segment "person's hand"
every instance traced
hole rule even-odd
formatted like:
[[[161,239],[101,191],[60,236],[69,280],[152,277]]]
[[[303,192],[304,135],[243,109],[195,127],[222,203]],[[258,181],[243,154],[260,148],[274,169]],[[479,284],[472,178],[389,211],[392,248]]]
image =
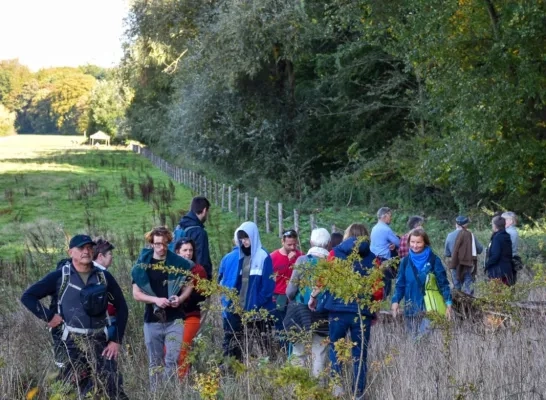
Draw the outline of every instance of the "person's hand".
[[[116,360],[119,354],[119,350],[120,346],[119,343],[114,342],[110,340],[105,348],[102,353],[102,356],[106,357],[108,360],[112,360],[112,359]]]
[[[392,314],[395,319],[399,313],[399,304],[397,303],[392,303],[391,308]]]
[[[449,307],[448,305],[446,309],[446,313],[445,315],[448,320],[451,320],[453,317],[453,312],[451,304]]]
[[[59,314],[55,314],[53,318],[48,322],[48,327],[51,328],[55,328],[61,324],[62,322],[63,324],[63,319]]]
[[[170,307],[177,308],[181,305],[181,301],[180,297],[174,295],[170,297]]]
[[[292,252],[288,253],[288,256],[289,260],[293,260],[296,256],[297,255],[296,251],[290,251]]]
[[[390,250],[392,251],[396,249],[396,245],[393,243],[392,242],[389,246],[389,250]]]
[[[317,302],[317,298],[311,296],[308,302],[308,306],[310,310],[314,311],[316,310]]]
[[[164,298],[155,298],[157,299],[153,302],[157,305],[156,306],[163,309],[170,306],[171,304],[169,300],[170,299]]]

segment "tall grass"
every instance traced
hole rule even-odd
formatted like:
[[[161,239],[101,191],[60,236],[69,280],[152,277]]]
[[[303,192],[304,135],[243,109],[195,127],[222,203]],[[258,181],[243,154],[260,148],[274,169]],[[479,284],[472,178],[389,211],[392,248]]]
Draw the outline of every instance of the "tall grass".
[[[193,368],[187,380],[151,395],[148,389],[148,365],[142,331],[143,305],[132,300],[130,269],[143,245],[143,234],[154,225],[165,223],[172,227],[188,208],[193,193],[175,185],[146,160],[124,151],[116,150],[105,152],[87,149],[50,150],[30,154],[21,146],[11,158],[7,152],[0,164],[0,181],[2,201],[0,208],[0,389],[0,399],[23,399],[32,387],[40,388],[36,399],[49,399],[63,391],[52,379],[55,372],[49,334],[44,325],[22,307],[18,300],[25,287],[55,268],[56,262],[65,255],[67,239],[73,234],[83,232],[106,237],[116,245],[114,264],[111,271],[121,285],[129,305],[129,321],[120,362],[127,392],[132,399],[212,398],[235,399],[331,399],[330,387],[322,388],[298,368],[290,366],[282,356],[274,361],[251,347],[242,366],[234,364],[229,373],[220,373],[217,368],[223,361],[221,347],[223,334],[217,294],[212,296],[192,354]],[[475,322],[458,320],[439,329],[426,339],[416,342],[406,336],[401,322],[386,318],[373,326],[368,364],[369,370],[367,395],[372,399],[544,399],[546,391],[546,346],[545,315],[540,312],[515,314],[500,328],[492,328],[479,318]],[[240,221],[214,207],[207,225],[213,262],[217,266],[223,255],[230,251],[233,233]],[[522,228],[523,256],[528,265],[544,263],[544,222]],[[332,216],[341,228],[351,222],[365,220],[370,226],[374,219],[371,213],[323,210],[318,224],[328,226]],[[441,254],[443,240],[453,224],[449,218],[430,218],[427,227],[437,251]],[[474,225],[475,232],[485,246],[490,236],[486,222]],[[272,235],[263,235],[262,240],[270,251],[279,246],[279,239]],[[395,215],[394,227],[401,233],[408,214]],[[541,289],[525,294],[526,298],[543,301],[546,297]],[[531,281],[535,273],[528,269],[522,281]],[[308,232],[304,231],[301,242],[304,248]],[[350,375],[341,380],[348,386]]]

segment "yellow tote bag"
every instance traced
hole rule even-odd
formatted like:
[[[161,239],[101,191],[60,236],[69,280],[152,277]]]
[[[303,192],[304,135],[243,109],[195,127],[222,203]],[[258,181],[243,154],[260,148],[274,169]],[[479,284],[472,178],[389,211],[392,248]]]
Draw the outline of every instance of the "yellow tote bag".
[[[444,317],[447,308],[443,297],[438,287],[436,277],[431,271],[427,276],[426,280],[425,289],[425,294],[424,298],[426,311],[429,312],[433,311],[437,312]]]

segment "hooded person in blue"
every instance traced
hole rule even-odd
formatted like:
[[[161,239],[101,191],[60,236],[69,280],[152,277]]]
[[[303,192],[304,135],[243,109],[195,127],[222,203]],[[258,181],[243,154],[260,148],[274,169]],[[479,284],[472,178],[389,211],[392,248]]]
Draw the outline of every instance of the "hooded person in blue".
[[[430,320],[424,317],[426,310],[424,296],[424,284],[430,272],[434,273],[438,287],[447,306],[446,317],[451,318],[451,307],[452,301],[449,283],[445,269],[440,258],[432,252],[428,235],[421,227],[411,231],[409,237],[409,255],[402,259],[396,280],[395,290],[393,295],[391,308],[394,316],[398,314],[400,300],[405,299],[404,311],[408,332],[413,337],[427,333],[430,325]]]
[[[196,258],[196,262],[204,268],[207,273],[209,281],[212,277],[212,262],[210,256],[208,236],[204,226],[208,216],[210,208],[210,203],[205,197],[199,196],[192,199],[191,210],[180,220],[179,225],[175,239],[177,240],[184,236],[190,238],[195,242],[197,251]]]
[[[374,314],[366,307],[360,307],[357,301],[345,303],[343,299],[337,298],[327,291],[324,295],[324,308],[328,312],[330,347],[329,351],[333,374],[341,375],[342,368],[335,349],[335,343],[340,340],[344,340],[348,332],[354,345],[351,350],[353,362],[353,391],[358,398],[364,394],[366,385],[367,363],[367,351],[370,339],[371,323]],[[374,265],[375,255],[370,249],[368,229],[362,224],[355,223],[350,225],[344,233],[344,241],[333,249],[336,258],[344,260],[348,259],[354,250],[359,238],[365,238],[358,246],[359,259],[353,263],[353,269],[361,275],[367,275]],[[344,395],[344,389],[339,386],[334,386],[334,396]],[[312,310],[315,306],[316,288],[312,294],[309,306]]]
[[[243,329],[240,312],[257,311],[263,309],[269,311],[274,309],[272,298],[275,284],[271,259],[267,251],[262,246],[257,226],[252,222],[244,222],[235,232],[238,246],[223,258],[220,265],[221,275],[220,285],[235,291],[236,297],[228,300],[227,296],[222,296],[224,337],[223,347],[225,356],[235,356],[238,360],[242,360],[242,352],[241,345],[245,339],[241,336]],[[250,339],[253,333],[257,333],[265,350],[269,350],[271,335],[272,321],[265,319],[257,318],[250,325]]]

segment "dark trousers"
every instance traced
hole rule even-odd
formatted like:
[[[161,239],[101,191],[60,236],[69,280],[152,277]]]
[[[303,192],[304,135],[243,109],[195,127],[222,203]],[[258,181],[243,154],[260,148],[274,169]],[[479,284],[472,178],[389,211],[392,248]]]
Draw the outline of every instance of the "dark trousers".
[[[128,398],[123,391],[122,386],[122,377],[117,368],[117,364],[115,360],[109,360],[101,354],[107,346],[107,340],[105,334],[89,335],[69,334],[65,341],[60,340],[60,330],[53,330],[52,334],[54,338],[55,352],[55,361],[61,368],[60,379],[70,383],[76,387],[81,397],[85,397],[87,393],[92,393],[95,389],[103,393],[110,399],[126,399]]]
[[[277,350],[279,347],[286,355],[288,352],[288,343],[286,339],[286,333],[284,327],[284,320],[286,316],[287,310],[287,304],[288,306],[286,295],[273,294],[273,300],[276,305],[276,307],[271,313],[274,319],[275,334],[276,346]],[[283,298],[281,302],[279,298]]]
[[[329,352],[333,373],[341,375],[342,368],[337,356],[334,345],[337,341],[345,338],[348,331],[350,334],[351,340],[354,344],[351,351],[353,363],[353,388],[358,396],[363,394],[366,386],[367,364],[368,344],[370,340],[371,322],[371,317],[368,317],[360,319],[357,313],[337,312],[329,312],[329,328],[330,348]]]
[[[264,356],[271,355],[272,345],[273,325],[271,321],[259,320],[248,322],[245,327],[241,320],[240,315],[229,313],[223,319],[224,337],[223,344],[224,356],[228,357],[231,356],[242,362],[243,358],[243,349],[250,351],[253,341],[256,341],[261,351]]]

